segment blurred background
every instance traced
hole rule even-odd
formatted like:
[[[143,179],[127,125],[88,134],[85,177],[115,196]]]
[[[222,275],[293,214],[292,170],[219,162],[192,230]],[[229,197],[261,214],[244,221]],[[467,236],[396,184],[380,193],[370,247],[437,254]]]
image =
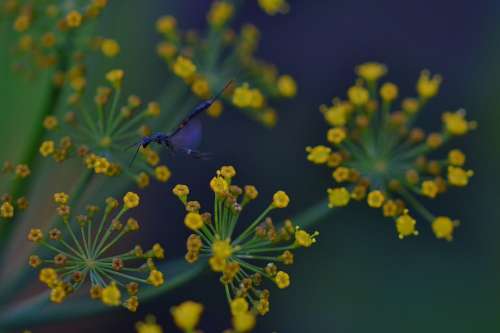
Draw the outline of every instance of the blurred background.
[[[244,117],[241,113],[226,109],[219,121],[205,118],[203,150],[213,152],[216,157],[208,162],[177,158],[169,163],[174,178],[166,185],[155,184],[147,189],[138,214],[144,226],[142,234],[146,246],[159,240],[166,248],[167,259],[183,256],[187,231],[182,223],[183,209],[169,191],[177,183],[189,183],[194,197],[207,205],[211,199],[208,182],[216,168],[227,163],[237,167],[239,184],[256,184],[262,198],[242,218],[252,219],[276,190],[285,189],[293,200],[285,214],[292,216],[323,199],[331,183],[329,171],[306,162],[304,147],[324,142],[326,126],[317,107],[335,96],[343,96],[354,80],[354,65],[371,60],[385,63],[389,69],[387,79],[400,85],[400,96],[414,96],[417,75],[425,68],[444,76],[440,95],[432,101],[420,119],[420,125],[428,130],[439,129],[441,112],[465,107],[469,118],[479,121],[479,130],[452,143],[467,152],[468,166],[476,171],[469,188],[449,193],[428,204],[433,212],[459,219],[461,223],[452,242],[436,240],[427,224],[420,220],[420,236],[398,240],[393,224],[378,212],[356,204],[332,214],[318,225],[319,241],[312,249],[297,252],[296,263],[291,269],[292,285],[286,290],[272,289],[271,312],[258,321],[257,332],[474,332],[500,332],[499,244],[500,224],[498,171],[500,167],[499,101],[500,53],[500,2],[495,0],[473,1],[399,1],[395,0],[363,1],[322,1],[292,0],[290,14],[269,17],[258,9],[255,1],[247,1],[235,24],[250,22],[258,26],[262,31],[261,57],[278,65],[281,72],[293,74],[299,85],[299,96],[292,101],[281,104],[278,125],[270,131]],[[204,28],[209,1],[120,0],[111,2],[101,21],[102,34],[117,40],[123,48],[118,60],[92,64],[91,77],[97,83],[109,67],[123,67],[127,73],[125,90],[151,100],[160,92],[168,72],[154,51],[159,38],[154,29],[154,21],[161,15],[174,14],[182,28]],[[176,291],[141,306],[136,314],[121,311],[75,322],[37,329],[33,332],[107,332],[111,331],[132,332],[134,323],[152,312],[168,332],[175,331],[169,316],[169,307],[189,298],[206,304],[201,326],[205,332],[219,332],[230,326],[226,301],[217,276],[208,272]],[[10,87],[0,87],[0,97],[10,109],[0,109],[3,146],[0,157],[12,156],[16,151],[16,141],[23,139],[22,133],[33,128],[29,111],[36,107],[44,88],[42,83],[13,78]],[[6,63],[1,63],[1,75],[8,75]]]

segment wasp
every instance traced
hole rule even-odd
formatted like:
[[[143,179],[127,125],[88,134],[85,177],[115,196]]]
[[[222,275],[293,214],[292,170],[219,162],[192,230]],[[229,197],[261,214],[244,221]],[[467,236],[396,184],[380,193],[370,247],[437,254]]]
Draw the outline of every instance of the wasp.
[[[130,162],[129,166],[131,166],[141,148],[145,148],[153,143],[165,146],[170,153],[175,153],[180,152],[197,159],[206,159],[210,157],[210,154],[201,152],[195,149],[199,144],[201,140],[201,124],[197,116],[205,111],[212,106],[215,101],[217,101],[224,92],[234,82],[231,79],[217,94],[208,100],[202,102],[195,107],[187,117],[183,119],[175,129],[170,133],[157,132],[150,136],[144,136],[140,141],[133,144],[126,149],[137,147],[133,157]]]

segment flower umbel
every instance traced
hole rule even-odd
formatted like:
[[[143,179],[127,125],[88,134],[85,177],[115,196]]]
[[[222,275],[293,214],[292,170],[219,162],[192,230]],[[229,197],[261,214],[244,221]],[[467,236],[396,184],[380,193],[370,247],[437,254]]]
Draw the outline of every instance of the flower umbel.
[[[119,47],[116,41],[90,36],[98,18],[107,6],[107,1],[83,0],[64,2],[53,0],[40,1],[22,0],[8,0],[6,5],[0,8],[0,14],[11,22],[12,28],[17,35],[17,42],[13,49],[15,56],[14,70],[27,74],[29,78],[40,69],[56,68],[53,78],[56,85],[61,85],[65,81],[72,87],[81,87],[85,84],[84,73],[84,55],[90,51],[99,50],[102,43],[103,54],[107,56],[115,56],[119,51]],[[75,35],[86,37],[85,42],[75,43]],[[73,65],[68,69],[70,61]],[[78,89],[74,89],[75,93],[79,93]]]
[[[437,238],[451,240],[454,228],[459,223],[446,217],[436,217],[418,201],[417,196],[433,199],[441,195],[450,187],[462,187],[467,185],[474,172],[464,168],[466,158],[464,153],[457,149],[452,149],[445,158],[440,158],[436,151],[455,137],[464,135],[476,127],[475,122],[467,121],[464,109],[453,112],[445,112],[442,117],[442,127],[440,131],[427,133],[422,129],[414,126],[418,115],[432,98],[437,94],[441,83],[441,77],[437,75],[431,76],[427,70],[422,72],[417,84],[417,98],[406,98],[402,100],[400,109],[393,110],[398,94],[398,87],[393,83],[385,83],[378,87],[378,80],[387,73],[387,68],[382,64],[371,62],[360,65],[356,69],[359,78],[354,86],[348,89],[348,100],[335,98],[331,106],[321,105],[320,110],[330,128],[326,136],[330,146],[321,145],[306,148],[308,160],[315,164],[322,164],[333,169],[332,176],[336,185],[328,190],[329,207],[343,207],[354,201],[366,201],[369,207],[380,209],[384,216],[391,218],[395,221],[395,227],[400,238],[418,234],[415,219],[409,215],[409,210],[416,212],[430,223]]]
[[[213,271],[221,274],[220,282],[224,285],[228,302],[234,316],[249,311],[263,315],[269,311],[269,291],[263,288],[263,280],[268,279],[281,289],[290,286],[290,275],[278,269],[278,263],[289,265],[293,263],[293,250],[302,247],[306,248],[315,243],[318,232],[311,234],[294,226],[290,220],[286,220],[280,227],[276,226],[268,215],[272,210],[285,208],[290,200],[284,191],[277,191],[272,201],[262,213],[240,233],[235,233],[242,212],[249,202],[256,199],[258,193],[254,186],[245,186],[244,189],[231,183],[236,171],[233,167],[225,166],[218,170],[210,185],[215,197],[213,213],[202,212],[200,204],[196,201],[187,201],[187,194],[183,196],[177,195],[186,207],[187,212],[185,225],[194,232],[188,237],[186,260],[192,264],[201,258],[207,260]],[[179,185],[174,192],[179,192]]]
[[[27,198],[23,196],[18,196],[14,193],[10,194],[5,192],[0,198],[0,221],[12,221],[15,217],[17,211],[23,211],[27,209],[29,204]],[[26,164],[22,164],[14,165],[9,161],[5,161],[3,166],[0,170],[0,176],[9,177],[11,182],[22,182],[30,176],[31,172],[30,168]]]
[[[291,75],[279,75],[275,66],[255,57],[255,53],[258,47],[259,33],[256,27],[252,25],[245,25],[238,34],[229,27],[230,23],[235,11],[235,5],[228,1],[214,1],[207,18],[209,29],[206,35],[201,37],[192,31],[184,33],[177,29],[175,18],[168,16],[160,18],[157,22],[157,31],[163,35],[164,39],[158,46],[158,54],[167,64],[173,73],[184,81],[199,99],[205,99],[212,95],[215,87],[223,86],[225,82],[234,79],[240,81],[237,87],[223,95],[207,112],[210,116],[217,117],[221,114],[224,102],[235,106],[251,117],[268,126],[273,126],[277,120],[276,110],[271,106],[271,102],[281,99],[288,99],[294,97],[297,91],[297,84]],[[286,1],[260,1],[261,5],[274,13],[280,12],[287,8]]]
[[[154,259],[164,259],[163,250],[159,244],[155,244],[151,250],[144,252],[139,245],[123,253],[117,253],[113,250],[125,235],[138,230],[140,225],[136,220],[130,217],[123,223],[122,220],[125,213],[139,204],[139,196],[129,191],[123,198],[122,208],[115,198],[108,198],[100,219],[98,218],[100,207],[89,205],[85,215],[79,215],[73,218],[68,205],[68,196],[64,193],[58,193],[54,194],[54,200],[57,205],[57,213],[62,219],[63,229],[54,228],[45,233],[38,229],[31,229],[28,235],[29,240],[39,244],[54,256],[45,259],[36,255],[30,256],[29,265],[40,269],[39,279],[51,289],[50,299],[56,303],[60,303],[87,283],[91,299],[100,299],[105,305],[116,306],[122,305],[131,311],[136,311],[139,304],[137,295],[140,284],[148,284],[158,287],[164,283],[164,276],[155,266]],[[121,295],[126,292],[127,298]]]
[[[41,155],[45,157],[51,157],[58,162],[62,162],[75,155],[81,157],[86,167],[93,170],[97,174],[108,176],[117,176],[123,172],[135,181],[139,187],[143,188],[149,185],[151,177],[163,183],[168,181],[171,175],[170,171],[166,165],[160,165],[160,158],[158,153],[150,147],[140,150],[140,158],[137,162],[137,172],[129,167],[131,153],[123,151],[130,145],[131,141],[136,141],[138,137],[151,134],[151,130],[147,123],[160,115],[160,109],[158,103],[154,102],[144,105],[139,97],[132,95],[128,97],[124,104],[121,100],[121,87],[124,77],[124,72],[119,69],[108,71],[106,77],[111,86],[103,86],[98,88],[94,99],[95,106],[91,107],[80,105],[73,111],[69,111],[59,120],[53,116],[48,117],[50,121],[45,120],[44,124],[52,137],[42,142],[39,150]],[[52,124],[49,128],[46,123]],[[53,126],[54,122],[59,126]]]

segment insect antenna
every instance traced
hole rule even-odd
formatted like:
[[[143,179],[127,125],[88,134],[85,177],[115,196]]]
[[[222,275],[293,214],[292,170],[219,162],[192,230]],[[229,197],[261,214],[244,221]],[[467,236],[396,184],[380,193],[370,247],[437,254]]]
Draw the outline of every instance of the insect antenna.
[[[142,143],[142,141],[138,141],[140,142],[136,142],[125,148],[124,151],[128,151],[129,149],[133,147],[140,146]]]
[[[137,148],[129,164],[129,168],[131,167],[133,163],[136,158],[139,151],[141,147],[141,143],[137,143],[127,148],[128,149],[135,145],[137,146]]]
[[[235,80],[231,79],[226,84],[215,96],[210,99],[210,103],[212,103],[219,99],[220,97],[224,92],[234,81]]]

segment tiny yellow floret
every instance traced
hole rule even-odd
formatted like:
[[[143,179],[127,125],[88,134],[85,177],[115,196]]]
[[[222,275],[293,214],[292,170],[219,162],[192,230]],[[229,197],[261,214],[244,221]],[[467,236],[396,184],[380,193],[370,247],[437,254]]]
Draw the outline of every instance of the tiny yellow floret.
[[[239,314],[247,312],[249,309],[249,305],[245,298],[241,297],[236,297],[238,298],[233,299],[230,304],[231,312],[233,316]]]
[[[442,79],[441,75],[434,75],[431,79],[430,73],[427,69],[421,72],[421,73],[419,78],[417,82],[417,91],[420,97],[424,99],[428,99],[434,97],[438,93]]]
[[[396,223],[396,227],[398,234],[398,238],[402,239],[408,236],[414,235],[418,235],[418,231],[415,228],[416,224],[416,220],[409,215],[408,214],[404,214],[397,218]]]
[[[327,190],[328,194],[329,202],[328,206],[331,208],[338,207],[347,206],[350,200],[350,195],[349,191],[345,188],[343,187],[339,187],[341,188],[337,188],[329,189]]]
[[[203,220],[202,216],[198,213],[192,212],[190,212],[185,216],[184,223],[189,229],[193,230],[197,230],[203,227]]]
[[[289,10],[289,6],[286,0],[258,0],[258,3],[262,10],[268,14],[273,16],[279,13],[283,14],[288,12]]]
[[[296,82],[291,75],[283,75],[278,78],[277,84],[278,88],[278,89],[281,95],[288,98],[294,97],[297,93],[297,86]]]
[[[55,146],[54,141],[50,140],[43,141],[39,149],[40,154],[44,157],[46,157],[54,153],[55,149]]]
[[[203,306],[199,303],[191,301],[186,301],[177,306],[171,308],[171,312],[174,319],[175,324],[182,330],[186,332],[191,332],[195,328],[198,323],[200,318],[203,311]]]
[[[387,69],[386,66],[380,63],[374,62],[367,62],[357,66],[355,70],[357,75],[369,82],[371,82],[376,81],[387,73]]]
[[[227,240],[215,240],[212,245],[212,252],[214,256],[215,257],[221,259],[225,259],[229,258],[232,254],[232,248],[230,242]]]
[[[78,11],[72,10],[66,16],[66,23],[68,27],[72,28],[76,28],[80,26],[82,22],[82,16]]]
[[[289,275],[285,272],[281,271],[278,271],[274,279],[278,287],[278,288],[282,289],[287,288],[290,284],[290,279]]]
[[[451,241],[453,237],[453,233],[455,225],[455,224],[449,217],[441,216],[435,219],[432,223],[432,228],[435,235],[438,239],[445,239],[449,241]]]
[[[111,58],[115,57],[119,54],[120,50],[120,45],[115,40],[111,39],[104,39],[101,44],[101,52],[107,57]]]
[[[140,202],[140,198],[139,195],[133,192],[127,192],[125,196],[123,197],[123,201],[126,208],[131,209],[129,208],[134,208],[138,206]]]
[[[367,202],[370,207],[375,208],[381,208],[385,200],[384,194],[380,191],[376,190],[370,192],[367,197]]]
[[[196,67],[192,61],[192,60],[186,57],[182,56],[178,56],[174,64],[173,65],[173,70],[175,74],[176,75],[181,78],[186,80],[191,78],[196,72]]]
[[[113,280],[113,282],[104,288],[102,289],[101,298],[102,302],[107,305],[110,306],[117,306],[121,304],[121,293],[117,286],[115,282]]]
[[[164,282],[164,277],[162,272],[154,269],[153,271],[152,269],[147,279],[148,283],[149,283],[154,286],[157,287],[161,286]]]
[[[471,170],[466,171],[460,167],[449,166],[448,169],[448,180],[449,184],[460,187],[468,186],[469,178],[473,176],[473,171]]]
[[[307,146],[306,151],[308,154],[307,159],[313,163],[318,164],[322,164],[326,163],[329,159],[331,152],[331,148],[321,145],[317,145],[319,146],[312,147],[308,147]]]
[[[277,208],[286,208],[288,205],[290,201],[290,200],[287,194],[283,191],[277,191],[273,196],[273,206]]]

